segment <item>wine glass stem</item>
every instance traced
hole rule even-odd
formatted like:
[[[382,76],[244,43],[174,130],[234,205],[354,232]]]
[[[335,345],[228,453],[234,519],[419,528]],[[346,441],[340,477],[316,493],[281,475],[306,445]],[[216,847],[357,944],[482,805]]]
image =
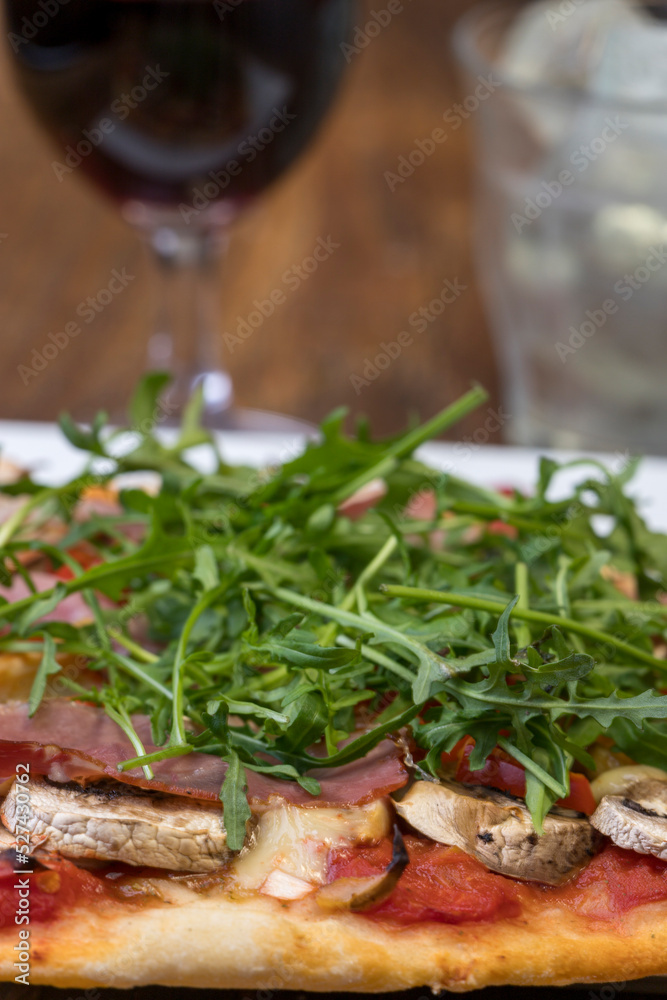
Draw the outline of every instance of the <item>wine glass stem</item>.
[[[221,364],[218,301],[220,266],[227,244],[227,232],[219,229],[183,230],[169,226],[157,226],[148,236],[157,263],[159,278],[159,303],[156,330],[148,344],[148,362],[150,369],[169,371],[175,379],[169,396],[180,410],[197,386],[202,385],[205,413],[210,415],[228,410],[233,401],[232,380]]]

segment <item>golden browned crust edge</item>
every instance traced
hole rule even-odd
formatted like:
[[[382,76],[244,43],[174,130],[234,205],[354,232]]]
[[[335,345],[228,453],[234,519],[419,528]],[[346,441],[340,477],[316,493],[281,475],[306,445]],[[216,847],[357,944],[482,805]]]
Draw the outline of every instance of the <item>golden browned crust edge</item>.
[[[203,898],[190,891],[175,904],[139,908],[121,903],[72,911],[54,924],[30,927],[30,983],[75,988],[92,986],[129,987],[153,984],[210,988],[380,992],[422,986],[461,992],[489,985],[564,985],[576,982],[604,982],[667,974],[667,902],[639,907],[619,923],[594,922],[561,909],[544,907],[530,917],[466,926],[428,924],[402,928],[380,925],[357,915],[323,915],[312,899],[286,905],[264,896],[236,899],[220,894]],[[0,980],[14,980],[18,927],[0,931]]]

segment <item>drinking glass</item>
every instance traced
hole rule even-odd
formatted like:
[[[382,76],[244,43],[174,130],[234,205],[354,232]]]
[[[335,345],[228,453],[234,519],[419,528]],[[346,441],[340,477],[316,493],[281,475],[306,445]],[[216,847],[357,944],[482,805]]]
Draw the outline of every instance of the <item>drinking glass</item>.
[[[111,197],[152,250],[162,279],[157,327],[148,341],[148,366],[174,375],[169,409],[179,411],[196,386],[202,387],[205,423],[211,428],[253,424],[233,408],[232,382],[221,361],[216,302],[220,262],[234,218],[293,162],[313,135],[329,105],[345,64],[342,47],[348,32],[352,0],[5,0],[9,49],[19,85],[35,115],[55,141],[54,175],[80,171]]]
[[[667,453],[667,417],[665,325],[667,290],[667,84],[664,72],[667,38],[663,7],[588,2],[581,5],[488,3],[468,11],[455,30],[454,47],[466,71],[467,89],[463,104],[476,140],[476,256],[503,381],[508,438],[519,445]],[[599,45],[601,17],[610,19]],[[577,27],[584,17],[591,37]],[[573,81],[570,86],[557,78],[568,73]],[[627,21],[612,21],[620,12]]]

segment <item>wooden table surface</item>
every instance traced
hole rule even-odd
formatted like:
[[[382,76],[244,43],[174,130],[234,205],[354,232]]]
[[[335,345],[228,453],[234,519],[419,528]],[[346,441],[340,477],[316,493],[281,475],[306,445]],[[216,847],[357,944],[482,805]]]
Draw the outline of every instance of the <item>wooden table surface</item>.
[[[442,121],[443,112],[464,94],[448,44],[451,26],[472,0],[404,0],[403,9],[360,54],[354,54],[337,102],[314,144],[296,166],[236,223],[220,289],[220,337],[251,311],[253,299],[264,299],[280,284],[283,271],[307,257],[320,236],[341,246],[268,318],[253,336],[226,356],[240,405],[272,409],[315,421],[343,402],[355,413],[367,413],[378,432],[397,431],[411,414],[427,417],[462,393],[474,379],[497,393],[496,367],[471,260],[471,158],[468,126],[452,132],[415,173],[391,191],[383,175]],[[3,51],[0,63],[0,300],[0,418],[52,419],[64,408],[83,418],[100,406],[120,408],[142,368],[146,338],[154,317],[154,272],[146,251],[118,214],[75,170],[58,183],[51,168],[52,151],[21,103]],[[106,285],[112,268],[124,268],[137,278],[36,377],[25,380],[18,371],[54,332],[76,317],[77,304]],[[406,328],[409,315],[439,294],[445,280],[467,287],[378,377],[362,385],[365,363]],[[356,19],[361,26],[381,3],[363,2]],[[480,424],[474,415],[459,430],[470,432]]]

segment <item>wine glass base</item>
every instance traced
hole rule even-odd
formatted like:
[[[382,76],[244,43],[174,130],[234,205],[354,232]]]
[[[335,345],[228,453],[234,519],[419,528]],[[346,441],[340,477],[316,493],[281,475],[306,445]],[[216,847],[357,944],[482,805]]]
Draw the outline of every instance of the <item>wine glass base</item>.
[[[203,424],[208,430],[261,434],[287,434],[304,435],[311,438],[315,437],[317,433],[317,427],[309,422],[293,417],[268,411],[245,408],[232,407],[226,410],[216,413],[203,413]]]
[[[202,409],[201,422],[206,429],[217,431],[229,431],[253,433],[304,434],[312,436],[318,431],[314,425],[293,417],[268,411],[236,407],[233,403],[232,381],[228,373],[222,370],[215,369],[193,374],[178,374],[165,392],[165,401],[169,414],[169,424],[179,424],[185,408],[193,393],[199,391],[202,395]]]

